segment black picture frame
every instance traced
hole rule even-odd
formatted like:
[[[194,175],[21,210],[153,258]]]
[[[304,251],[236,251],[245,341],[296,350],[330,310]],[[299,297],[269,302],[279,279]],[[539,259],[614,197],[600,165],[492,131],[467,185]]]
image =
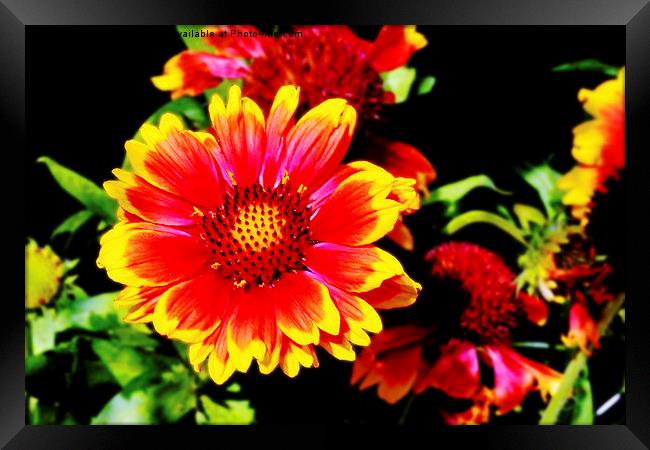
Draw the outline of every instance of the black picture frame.
[[[439,25],[616,25],[626,27],[626,123],[627,149],[626,216],[611,220],[625,220],[628,228],[626,236],[627,266],[626,327],[626,425],[577,427],[563,426],[452,427],[426,430],[408,427],[354,430],[354,436],[343,439],[351,430],[314,425],[307,427],[201,427],[167,426],[145,427],[123,426],[25,426],[24,336],[20,276],[7,277],[0,353],[2,364],[1,376],[0,443],[11,449],[65,448],[129,448],[144,445],[166,448],[193,445],[200,440],[211,446],[237,445],[252,446],[256,442],[281,448],[299,446],[331,448],[340,446],[405,445],[409,442],[428,442],[432,448],[442,441],[453,442],[453,446],[510,449],[640,449],[650,447],[650,329],[645,322],[650,317],[646,284],[649,250],[648,225],[650,205],[650,178],[647,167],[650,139],[648,110],[650,103],[650,5],[647,0],[554,0],[541,2],[533,0],[450,0],[431,2],[412,0],[367,2],[331,0],[307,12],[303,3],[293,2],[280,6],[273,1],[258,5],[224,1],[187,1],[61,0],[45,2],[18,0],[2,0],[0,7],[1,126],[5,153],[15,158],[7,167],[20,167],[27,129],[25,119],[25,32],[27,26],[44,24],[95,25],[124,24],[134,25],[219,22],[328,23],[358,24],[409,23]],[[11,190],[3,197],[4,209],[11,212],[4,248],[7,262],[22,252],[24,211],[30,206],[23,201],[27,180],[22,171],[7,168],[13,178]]]

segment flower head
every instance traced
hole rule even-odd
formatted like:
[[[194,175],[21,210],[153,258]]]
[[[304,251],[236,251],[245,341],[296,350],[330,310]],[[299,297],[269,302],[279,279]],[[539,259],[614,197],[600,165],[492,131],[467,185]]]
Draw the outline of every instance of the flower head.
[[[442,413],[447,423],[485,423],[489,418],[491,405],[496,406],[498,414],[504,414],[519,405],[531,390],[539,390],[544,396],[557,389],[561,374],[514,351],[510,345],[511,333],[524,317],[537,324],[544,324],[548,310],[542,300],[516,291],[514,282],[515,276],[497,255],[474,244],[451,242],[432,249],[425,258],[431,263],[431,274],[435,279],[447,278],[458,282],[468,301],[453,322],[457,328],[451,333],[440,332],[448,318],[432,325],[408,325],[386,329],[374,337],[369,347],[363,350],[354,367],[352,383],[361,382],[360,389],[379,384],[378,396],[392,404],[412,390],[416,395],[431,387],[440,390],[450,397],[470,400],[474,403],[469,409],[458,413]],[[481,363],[492,369],[493,381],[483,380],[480,368]],[[461,297],[453,297],[444,301],[461,301]]]
[[[558,181],[558,187],[565,193],[562,200],[564,204],[571,205],[575,217],[581,220],[583,224],[587,224],[587,216],[593,206],[592,199],[596,191],[605,192],[605,183],[607,179],[618,176],[618,174],[625,166],[624,109],[624,67],[615,79],[606,81],[592,90],[582,88],[577,95],[584,108],[593,118],[575,127],[572,153],[578,164]]]
[[[163,114],[159,127],[144,125],[140,130],[145,142],[130,140],[125,145],[134,173],[114,169],[117,180],[104,183],[106,191],[120,202],[120,222],[101,239],[101,249],[97,262],[113,280],[126,285],[117,301],[128,307],[127,321],[151,322],[160,334],[189,343],[189,359],[198,370],[206,359],[209,374],[216,383],[223,383],[237,370],[245,373],[255,359],[262,374],[279,367],[289,376],[295,376],[300,367],[318,366],[314,345],[320,345],[339,359],[355,359],[352,344],[368,345],[367,332],[378,332],[382,325],[375,309],[397,307],[413,303],[421,287],[405,274],[401,264],[391,255],[371,244],[392,229],[399,215],[415,195],[414,180],[396,178],[377,166],[364,162],[340,165],[355,126],[356,111],[342,99],[326,100],[294,122],[293,117],[299,103],[299,89],[289,85],[279,89],[266,119],[258,105],[233,86],[226,104],[215,94],[209,107],[212,125],[208,132],[189,132],[175,115]]]
[[[384,26],[373,42],[358,38],[348,26],[310,26],[294,27],[294,32],[301,36],[276,38],[269,36],[259,37],[259,31],[253,27],[220,26],[207,28],[208,35],[203,41],[212,51],[187,50],[175,56],[165,65],[163,74],[151,79],[160,90],[171,91],[172,98],[188,95],[198,95],[207,89],[214,88],[227,79],[242,79],[244,93],[265,110],[271,107],[276,90],[287,83],[301,86],[301,98],[297,108],[299,115],[331,97],[343,98],[358,114],[360,123],[366,126],[381,119],[382,107],[395,101],[395,95],[384,87],[382,74],[405,65],[412,54],[427,44],[425,37],[412,26]],[[427,186],[437,177],[434,168],[419,150],[405,143],[373,137],[369,127],[363,126],[370,138],[367,151],[363,152],[362,157],[386,169],[395,176],[417,179],[417,189],[426,194]],[[407,249],[413,249],[413,237],[400,220],[389,237]],[[258,33],[257,37],[237,36],[241,28],[252,34]],[[222,38],[220,33],[230,36],[234,32],[234,37]]]
[[[25,247],[25,304],[26,308],[36,308],[48,304],[55,296],[59,290],[64,273],[64,267],[63,262],[50,246],[40,247],[34,240],[30,239],[28,243]]]

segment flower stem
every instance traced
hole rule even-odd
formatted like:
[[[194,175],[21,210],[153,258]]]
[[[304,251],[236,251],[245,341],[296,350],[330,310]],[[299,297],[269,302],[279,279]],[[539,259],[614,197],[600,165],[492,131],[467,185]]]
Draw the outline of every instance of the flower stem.
[[[398,422],[398,425],[404,425],[407,416],[412,406],[415,396],[414,394],[411,394],[408,399],[404,409],[402,413]]]
[[[543,425],[550,425],[556,423],[560,413],[571,395],[573,387],[579,375],[586,365],[587,360],[587,356],[584,352],[580,352],[575,355],[565,369],[559,388],[551,400],[543,413],[539,423]],[[624,302],[625,294],[621,294],[613,301],[606,306],[597,325],[599,336],[602,336],[609,326]]]

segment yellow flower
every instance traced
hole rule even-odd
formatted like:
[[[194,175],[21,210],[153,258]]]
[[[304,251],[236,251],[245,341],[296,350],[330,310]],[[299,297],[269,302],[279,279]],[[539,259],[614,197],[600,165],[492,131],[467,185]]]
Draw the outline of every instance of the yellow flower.
[[[53,251],[49,246],[39,247],[33,239],[30,239],[25,248],[25,302],[26,308],[36,308],[50,302],[58,292],[64,272],[63,262]]]

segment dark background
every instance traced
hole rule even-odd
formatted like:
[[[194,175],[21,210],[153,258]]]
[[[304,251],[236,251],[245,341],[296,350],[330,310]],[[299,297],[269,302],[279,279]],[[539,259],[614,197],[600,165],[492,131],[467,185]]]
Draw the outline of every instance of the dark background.
[[[576,96],[581,87],[593,88],[606,77],[595,73],[552,73],[551,68],[564,62],[593,58],[621,67],[625,60],[625,32],[623,27],[419,27],[430,43],[414,55],[408,63],[420,73],[436,76],[436,85],[429,95],[411,98],[407,103],[386,108],[382,136],[403,140],[424,151],[440,175],[432,187],[479,173],[486,173],[503,189],[516,191],[516,201],[535,203],[535,192],[522,183],[513,169],[548,160],[557,169],[565,173],[573,164],[570,154],[573,127],[586,118]],[[168,94],[155,89],[148,78],[161,73],[164,62],[185,47],[173,27],[27,27],[27,152],[25,158],[27,178],[27,235],[45,244],[53,228],[81,207],[55,184],[44,166],[33,163],[38,156],[47,155],[98,183],[111,178],[110,170],[121,165],[124,156],[123,145],[154,110],[169,100]],[[397,422],[405,403],[392,407],[377,398],[373,388],[361,393],[348,385],[351,366],[320,352],[320,369],[303,369],[294,381],[277,371],[269,376],[260,376],[255,368],[233,377],[256,408],[258,422]],[[51,243],[56,251],[68,258],[82,257],[79,282],[90,294],[116,288],[94,264],[98,248],[92,227],[85,227],[70,243],[62,236]],[[623,254],[622,186],[618,184],[595,213],[592,230],[602,251],[617,257]],[[605,344],[590,361],[596,408],[619,389],[624,366],[624,352],[621,343]],[[424,280],[425,267],[419,262],[423,253],[443,238],[438,231],[443,222],[435,208],[420,212],[417,222],[413,221],[417,249],[412,255],[399,254],[416,280]],[[501,253],[513,267],[519,245],[487,226],[460,232],[455,238],[474,241]],[[407,422],[438,420],[435,393],[427,393],[415,401]],[[511,414],[496,422],[537,422],[536,395],[531,395],[523,414]],[[477,192],[468,198],[463,207],[481,206],[486,209],[498,202],[510,204],[494,194]],[[596,423],[616,423],[624,416],[621,403]],[[372,40],[379,27],[354,27],[359,35]],[[562,371],[562,362],[553,367]],[[399,251],[386,242],[392,252]]]

